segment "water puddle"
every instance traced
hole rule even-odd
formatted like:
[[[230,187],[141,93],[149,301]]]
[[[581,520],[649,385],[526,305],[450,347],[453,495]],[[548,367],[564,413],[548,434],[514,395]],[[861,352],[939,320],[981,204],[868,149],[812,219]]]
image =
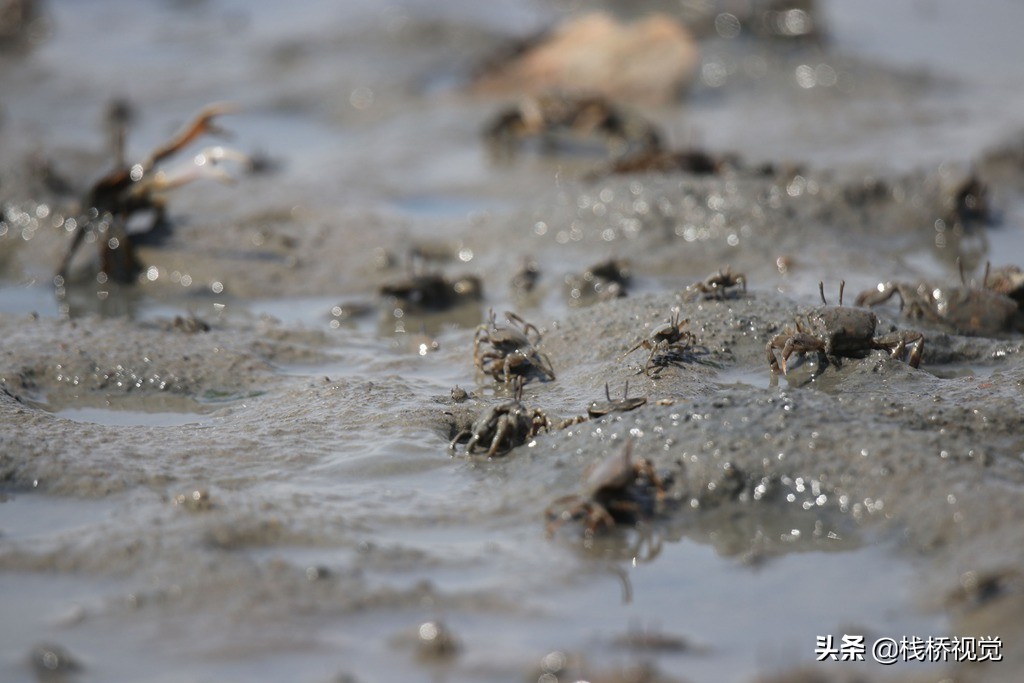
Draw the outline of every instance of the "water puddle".
[[[207,405],[189,397],[174,395],[140,396],[123,396],[112,395],[104,397],[79,396],[52,398],[47,400],[34,402],[35,406],[58,417],[78,422],[115,427],[175,427],[187,425],[211,425],[215,419],[212,413],[221,406]]]
[[[234,315],[257,319],[265,316],[275,319],[285,326],[292,327],[298,326],[310,329],[330,329],[331,309],[338,305],[337,297],[292,297],[294,298],[249,300],[226,305],[223,310],[225,315],[230,316]]]
[[[662,654],[657,661],[665,671],[685,670],[689,681],[750,680],[776,667],[785,668],[814,663],[816,638],[831,635],[838,644],[844,635],[864,635],[869,642],[876,637],[929,636],[945,634],[948,628],[943,619],[919,614],[913,607],[914,572],[884,547],[869,546],[844,552],[812,551],[791,553],[751,567],[725,559],[711,546],[686,539],[663,547],[657,561],[624,565],[622,576],[573,590],[571,613],[575,622],[592,624],[589,641],[607,641],[631,630],[649,628],[676,635],[701,647],[705,654],[696,657],[691,651]],[[622,581],[629,582],[629,603],[623,603],[619,597]]]
[[[914,605],[915,571],[890,544],[866,542],[848,518],[765,506],[739,513],[681,516],[666,523],[596,537],[591,547],[585,547],[576,528],[562,528],[553,540],[530,527],[481,534],[470,523],[378,534],[355,555],[323,550],[288,553],[289,559],[305,563],[307,571],[332,571],[356,556],[370,584],[380,590],[410,590],[425,583],[445,595],[474,595],[489,610],[413,610],[406,623],[440,614],[464,646],[458,660],[452,663],[453,681],[483,661],[495,669],[474,680],[505,680],[525,672],[549,652],[558,652],[591,677],[630,664],[651,663],[664,672],[684,671],[690,681],[752,680],[757,676],[815,663],[818,638],[831,636],[837,645],[846,636],[864,636],[868,648],[878,638],[946,635],[949,628],[946,618],[922,613]],[[358,637],[378,642],[395,633],[395,619],[363,624]],[[387,651],[371,655],[369,648],[353,672],[392,669]],[[481,622],[490,622],[503,633],[500,644],[480,634]],[[487,596],[514,596],[515,606],[496,607]]]
[[[112,426],[122,426],[171,427],[192,424],[202,424],[207,423],[204,417],[196,414],[165,412],[152,412],[106,408],[67,408],[53,413],[59,417],[75,421]]]
[[[966,364],[958,364],[956,365],[940,365],[934,366],[930,365],[924,368],[927,372],[941,379],[963,379],[967,378],[986,379],[990,377],[1001,368],[997,366],[988,365]]]
[[[772,374],[766,363],[763,367],[752,368],[746,367],[729,366],[719,370],[716,377],[718,385],[723,388],[745,388],[749,387],[765,389],[774,387],[778,385],[778,378]]]
[[[717,379],[718,385],[723,388],[745,388],[772,389],[780,387],[800,387],[813,386],[826,391],[834,389],[839,377],[833,368],[825,368],[823,372],[819,360],[811,355],[805,358],[792,358],[785,374],[776,374],[771,371],[766,363],[755,368],[747,368],[728,367],[718,372]]]

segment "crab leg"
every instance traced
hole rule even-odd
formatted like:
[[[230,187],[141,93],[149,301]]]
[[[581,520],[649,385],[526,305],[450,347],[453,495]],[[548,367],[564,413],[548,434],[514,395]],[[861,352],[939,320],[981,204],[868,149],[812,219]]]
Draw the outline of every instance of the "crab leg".
[[[888,350],[893,358],[901,359],[905,353],[907,345],[912,345],[912,349],[907,362],[913,369],[918,367],[923,353],[924,343],[924,337],[922,333],[914,331],[902,331],[875,339],[871,345],[875,348]]]
[[[75,255],[85,236],[88,220],[84,215],[80,215],[76,221],[76,227],[70,244],[57,270],[56,277],[66,281],[71,261]]]
[[[511,428],[510,422],[507,417],[503,415],[498,421],[496,429],[495,435],[487,452],[487,457],[491,458],[497,455],[502,443],[505,439]]]

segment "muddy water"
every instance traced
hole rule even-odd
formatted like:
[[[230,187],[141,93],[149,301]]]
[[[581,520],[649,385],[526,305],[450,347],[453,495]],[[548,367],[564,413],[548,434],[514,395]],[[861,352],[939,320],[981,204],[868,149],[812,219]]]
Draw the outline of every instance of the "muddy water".
[[[604,162],[593,149],[553,158],[528,151],[500,164],[480,144],[479,130],[506,100],[466,95],[460,86],[498,39],[537,30],[576,7],[570,3],[373,2],[103,2],[47,2],[38,45],[0,58],[5,91],[0,129],[0,349],[0,602],[0,679],[55,680],[31,663],[40,646],[60,645],[78,662],[66,680],[544,681],[557,680],[640,680],[749,681],[813,664],[816,636],[1001,636],[1006,665],[821,666],[831,678],[1013,680],[1022,659],[1020,510],[1024,493],[1021,336],[961,337],[937,325],[902,320],[896,305],[879,308],[883,330],[921,325],[928,341],[918,371],[876,352],[823,372],[811,361],[781,379],[768,373],[764,344],[817,296],[817,281],[847,280],[848,295],[885,280],[954,279],[958,255],[977,276],[986,258],[999,265],[1024,262],[1019,18],[1016,5],[992,0],[974,12],[951,1],[893,9],[886,3],[818,3],[824,45],[702,36],[703,76],[682,105],[645,110],[677,145],[692,143],[778,168],[774,175],[588,177]],[[85,248],[63,297],[49,283],[68,238],[59,220],[76,195],[56,193],[28,163],[43,158],[80,193],[110,164],[101,116],[114,96],[130,98],[138,110],[127,153],[139,158],[206,102],[237,101],[230,144],[270,158],[274,172],[184,188],[170,200],[173,233],[140,251],[152,277],[128,288],[95,283]],[[507,393],[473,372],[472,333],[489,308],[516,310],[541,327],[558,380],[528,384],[523,400],[557,419],[579,414],[610,385],[650,399],[642,409],[543,435],[491,463],[449,455],[451,433]],[[542,513],[553,499],[576,490],[586,465],[619,450],[627,438],[672,481],[663,511],[650,520],[586,541],[572,524],[547,537]],[[376,294],[381,284],[403,277],[407,252],[415,246],[451,275],[482,276],[485,297],[439,314],[398,313]],[[639,373],[645,352],[621,356],[675,308],[681,308],[701,346],[651,378]],[[629,259],[634,278],[627,298],[581,307],[571,302],[563,277],[611,256]],[[973,167],[988,181],[996,221],[970,231],[940,230],[952,186]],[[727,263],[748,276],[749,294],[729,301],[684,301],[681,289]],[[460,644],[450,655],[421,643],[419,625],[436,619]],[[508,285],[527,257],[541,270],[536,290],[523,296]],[[993,575],[990,590],[969,590],[974,577]],[[450,399],[455,384],[474,394],[465,404]],[[190,316],[209,323],[209,332],[187,328]]]

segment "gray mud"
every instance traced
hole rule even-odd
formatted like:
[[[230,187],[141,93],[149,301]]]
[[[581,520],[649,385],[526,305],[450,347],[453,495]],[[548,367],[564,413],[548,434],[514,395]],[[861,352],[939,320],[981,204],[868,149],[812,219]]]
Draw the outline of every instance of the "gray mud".
[[[730,173],[606,175],[600,153],[547,156],[528,148],[510,162],[489,158],[478,131],[508,100],[467,94],[461,85],[495,43],[549,25],[567,6],[404,2],[388,9],[310,1],[304,12],[224,1],[201,3],[52,2],[24,51],[0,56],[6,86],[0,145],[0,673],[3,680],[606,681],[899,680],[1016,681],[1024,664],[1024,429],[1024,339],[1015,328],[986,336],[960,336],[936,322],[903,318],[895,302],[878,308],[877,335],[914,328],[926,335],[919,369],[875,349],[832,365],[794,358],[788,375],[771,374],[764,346],[818,302],[820,280],[831,303],[887,280],[957,282],[957,258],[977,280],[986,263],[1024,265],[1024,147],[1020,73],[1006,65],[1017,10],[991,2],[990,39],[974,38],[957,3],[937,3],[934,15],[903,17],[905,32],[894,38],[840,3],[819,3],[827,41],[722,40],[702,4],[687,7],[706,66],[683,105],[646,110],[676,144],[693,141],[746,162]],[[145,280],[125,287],[96,282],[89,243],[56,294],[50,278],[69,241],[62,217],[109,163],[100,122],[109,97],[129,96],[141,113],[128,147],[134,159],[209,100],[237,100],[231,144],[278,161],[273,173],[183,188],[168,200],[173,230],[140,250]],[[473,337],[489,308],[516,311],[540,328],[557,380],[527,382],[522,401],[558,422],[581,414],[606,391],[648,397],[643,407],[543,433],[493,461],[450,453],[450,438],[510,393],[473,368]],[[589,538],[575,522],[546,534],[544,511],[554,499],[577,491],[587,466],[623,449],[626,440],[669,484],[655,514]],[[814,664],[817,635],[883,637],[999,637],[1004,661],[985,663]],[[438,314],[396,310],[378,289],[405,276],[413,247],[447,275],[481,277],[484,297]],[[565,277],[612,256],[630,262],[628,297],[584,305],[568,296]],[[626,353],[676,310],[697,341],[677,354]],[[748,279],[748,292],[723,299],[693,299],[684,288],[728,264]],[[956,191],[973,173],[986,183],[988,219],[957,215]],[[938,36],[963,39],[963,60],[920,61],[921,42]],[[529,294],[509,285],[525,258],[536,261],[541,278]],[[211,67],[180,74],[183,56],[200,53]],[[114,63],[123,71],[117,91],[107,84]]]

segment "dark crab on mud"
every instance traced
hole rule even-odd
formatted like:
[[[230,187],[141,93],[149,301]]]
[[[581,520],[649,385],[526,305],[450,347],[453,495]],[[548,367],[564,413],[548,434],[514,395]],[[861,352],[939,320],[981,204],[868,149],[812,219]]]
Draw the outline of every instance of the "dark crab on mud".
[[[702,176],[709,175],[718,175],[727,169],[737,169],[742,166],[737,156],[729,155],[716,155],[701,149],[667,150],[656,148],[647,148],[612,161],[605,174],[617,175],[647,173],[679,173]],[[602,176],[596,173],[594,178]]]
[[[591,535],[600,530],[610,528],[619,523],[629,524],[653,515],[659,502],[665,497],[665,484],[650,461],[642,458],[634,461],[632,457],[632,441],[628,439],[621,450],[592,465],[584,472],[580,492],[555,499],[545,511],[548,535],[552,535],[559,527],[570,521],[583,521],[585,534]]]
[[[213,120],[233,110],[229,105],[215,104],[204,108],[184,130],[156,149],[143,161],[129,165],[124,158],[124,132],[129,116],[119,116],[118,133],[115,137],[116,167],[94,184],[84,199],[82,209],[77,217],[66,222],[64,227],[72,234],[71,243],[57,270],[58,285],[66,282],[71,262],[82,242],[89,235],[98,242],[100,254],[100,273],[116,282],[132,283],[142,270],[128,231],[128,223],[133,216],[148,212],[156,213],[150,230],[164,222],[166,192],[201,178],[209,178],[230,183],[234,178],[220,166],[225,161],[248,162],[248,157],[240,152],[219,146],[205,148],[194,156],[191,163],[179,169],[163,170],[158,166],[201,136],[222,132]]]
[[[564,429],[571,426],[619,412],[629,412],[646,404],[648,399],[641,396],[629,397],[629,384],[627,380],[624,390],[623,397],[619,399],[611,399],[608,383],[605,383],[605,394],[606,400],[599,400],[591,402],[587,410],[587,415],[580,415],[562,420],[558,425],[558,429]]]
[[[457,444],[466,442],[466,455],[474,455],[481,453],[489,458],[504,454],[539,434],[541,430],[551,431],[551,423],[545,412],[537,408],[528,408],[522,402],[522,383],[517,381],[515,397],[482,411],[469,429],[457,433],[450,442],[449,448],[454,454]]]
[[[661,149],[661,135],[653,124],[637,114],[621,109],[605,98],[597,95],[579,96],[553,93],[523,98],[519,104],[497,114],[485,127],[484,136],[496,155],[510,155],[516,151],[522,141],[538,137],[544,151],[554,151],[564,137],[595,141],[605,145],[611,153],[619,154],[629,149]]]
[[[616,412],[628,412],[646,404],[648,398],[637,396],[629,398],[629,384],[627,380],[624,388],[623,397],[620,399],[611,399],[609,388],[607,381],[605,384],[606,401],[593,401],[588,408],[587,412],[590,418],[598,418]]]
[[[824,293],[824,284],[819,282],[819,291],[823,305],[810,310],[796,319],[795,330],[789,330],[772,338],[766,345],[766,356],[773,372],[779,372],[780,366],[776,351],[781,349],[781,370],[785,374],[787,361],[791,355],[812,352],[823,355],[828,362],[838,365],[840,357],[863,357],[874,349],[888,350],[893,358],[902,359],[911,346],[908,362],[911,367],[918,367],[924,345],[924,336],[919,332],[905,330],[882,336],[875,336],[878,319],[870,310],[842,305],[845,282],[840,282],[839,306],[828,305]]]
[[[650,369],[655,365],[654,361],[656,353],[661,350],[668,354],[686,351],[697,342],[695,335],[691,332],[685,329],[689,322],[688,319],[679,320],[679,308],[674,308],[671,316],[667,322],[655,328],[648,337],[640,341],[623,354],[623,358],[641,348],[651,351],[641,371],[650,376]]]
[[[386,283],[380,287],[380,295],[393,301],[395,306],[405,311],[415,312],[422,311],[444,311],[464,302],[477,301],[482,298],[482,283],[479,277],[472,275],[450,278],[439,272],[420,272]]]
[[[490,375],[497,381],[507,384],[518,378],[526,379],[531,375],[537,375],[554,381],[555,375],[548,357],[536,348],[541,343],[541,333],[535,325],[527,322],[513,312],[505,312],[506,324],[498,324],[495,313],[492,309],[489,313],[488,322],[479,326],[474,335],[474,363],[480,371]]]
[[[952,287],[935,286],[928,283],[887,282],[878,284],[876,288],[861,292],[856,299],[857,305],[872,307],[884,303],[896,295],[899,299],[901,312],[908,318],[921,319],[947,327],[958,334],[987,336],[1009,331],[1017,324],[1018,303],[1001,291],[1014,291],[1014,280],[1012,270],[1001,268],[992,288],[989,283],[989,269],[987,265],[982,288],[969,286],[964,279],[961,268],[961,285]]]
[[[687,300],[691,300],[699,296],[705,299],[717,298],[722,299],[747,293],[747,283],[745,275],[741,273],[733,273],[729,265],[724,268],[710,275],[702,281],[697,282],[687,287],[684,295]]]
[[[567,275],[565,279],[569,303],[575,305],[583,305],[597,301],[604,301],[627,296],[627,289],[632,279],[629,264],[625,260],[611,258],[588,267],[583,273]]]
[[[1024,305],[1024,273],[1019,266],[1007,265],[989,271],[987,266],[985,282],[985,287],[990,290],[1007,296],[1017,302],[1018,306]]]

